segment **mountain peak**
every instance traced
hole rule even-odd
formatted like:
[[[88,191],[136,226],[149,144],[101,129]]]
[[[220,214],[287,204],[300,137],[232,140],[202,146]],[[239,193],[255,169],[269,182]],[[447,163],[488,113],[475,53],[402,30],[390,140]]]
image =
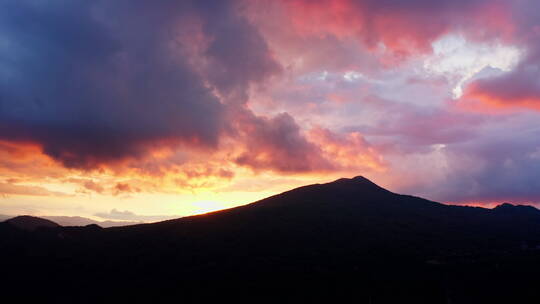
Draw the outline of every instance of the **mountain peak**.
[[[345,182],[364,183],[372,183],[370,180],[360,175],[350,178],[340,178],[334,181],[334,182],[338,183]]]
[[[352,178],[341,178],[330,183],[327,184],[330,185],[341,185],[353,187],[360,187],[365,190],[370,189],[377,190],[381,190],[388,191],[363,176],[356,176]]]
[[[360,176],[356,176],[350,179],[355,182],[370,183],[375,184],[372,181],[367,178],[363,176],[359,175]]]

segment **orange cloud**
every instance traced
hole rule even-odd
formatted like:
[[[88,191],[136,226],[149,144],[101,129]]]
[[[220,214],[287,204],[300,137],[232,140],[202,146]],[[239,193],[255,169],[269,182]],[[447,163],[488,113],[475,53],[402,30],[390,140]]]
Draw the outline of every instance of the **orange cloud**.
[[[0,176],[6,176],[23,180],[38,178],[55,178],[64,176],[68,170],[59,165],[52,159],[42,153],[42,147],[38,144],[27,142],[20,142],[0,141]]]
[[[49,190],[43,187],[38,186],[24,185],[19,185],[7,182],[8,183],[0,183],[0,196],[18,195],[27,196],[70,196],[67,194],[62,192],[54,191]]]
[[[310,130],[308,137],[321,149],[325,158],[332,161],[337,170],[348,170],[357,172],[376,171],[385,171],[386,165],[382,157],[366,140],[359,132],[353,132],[342,135],[336,134],[327,129],[317,127]]]
[[[462,99],[476,101],[481,103],[485,107],[504,109],[513,108],[525,108],[540,111],[540,84],[537,83],[537,79],[528,77],[534,77],[534,75],[521,75],[518,71],[513,74],[493,79],[485,79],[474,82],[468,86]]]

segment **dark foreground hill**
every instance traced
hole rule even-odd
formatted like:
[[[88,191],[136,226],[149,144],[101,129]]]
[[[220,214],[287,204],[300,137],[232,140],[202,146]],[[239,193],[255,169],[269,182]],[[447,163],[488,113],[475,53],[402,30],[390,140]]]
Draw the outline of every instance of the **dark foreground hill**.
[[[415,197],[396,194],[379,187],[362,177],[302,187],[238,208],[157,223],[104,229],[94,225],[83,227],[50,227],[30,232],[0,223],[0,256],[3,285],[10,292],[22,288],[29,291],[18,296],[35,296],[41,301],[70,302],[150,301],[155,302],[197,302],[234,300],[240,302],[417,303],[538,303],[540,296],[538,289],[540,269],[540,211],[535,208],[505,204],[493,209],[453,206],[445,205]]]

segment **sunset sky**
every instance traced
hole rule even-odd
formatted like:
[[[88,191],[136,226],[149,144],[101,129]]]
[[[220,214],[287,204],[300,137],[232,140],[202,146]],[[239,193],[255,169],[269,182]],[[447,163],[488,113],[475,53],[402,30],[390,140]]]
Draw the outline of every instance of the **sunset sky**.
[[[540,2],[535,0],[292,0],[184,1],[102,0],[4,0],[0,2],[0,214],[75,215],[99,219],[152,221],[216,210],[248,203],[298,186],[361,175],[395,192],[411,194],[442,202],[491,206],[502,202],[540,204]]]

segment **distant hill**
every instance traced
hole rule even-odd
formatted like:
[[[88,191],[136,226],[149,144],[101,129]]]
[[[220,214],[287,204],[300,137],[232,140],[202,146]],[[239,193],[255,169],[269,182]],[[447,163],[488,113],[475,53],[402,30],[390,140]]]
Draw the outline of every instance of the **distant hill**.
[[[56,223],[52,221],[45,219],[37,217],[29,216],[19,216],[6,220],[5,222],[10,225],[20,229],[29,231],[33,231],[39,228],[55,228],[61,226]]]
[[[506,204],[493,209],[446,205],[412,196],[393,193],[361,177],[297,188],[241,207],[156,223],[101,229],[93,226],[79,227],[52,227],[29,233],[11,230],[0,222],[0,261],[11,261],[5,268],[10,279],[6,286],[33,286],[40,299],[50,298],[58,302],[74,302],[83,293],[87,300],[96,302],[104,299],[122,301],[154,301],[158,294],[161,301],[203,302],[233,300],[237,302],[414,303],[539,303],[540,243],[540,214],[536,208]],[[56,273],[45,282],[39,279],[39,273]],[[95,294],[84,294],[90,285]],[[56,286],[63,286],[62,293],[57,292]]]
[[[131,225],[140,224],[143,222],[127,221],[98,221],[83,217],[75,216],[43,216],[43,218],[51,220],[63,226],[84,226],[94,224],[98,225],[105,228],[110,227],[124,226]]]
[[[101,221],[93,220],[88,218],[77,216],[39,216],[39,218],[49,220],[56,223],[61,226],[85,226],[94,224],[104,228],[113,227],[141,224],[143,222],[129,221],[111,221],[109,220],[105,221]],[[0,222],[14,218],[14,216],[0,215]]]
[[[496,213],[504,215],[512,214],[516,215],[535,216],[539,216],[540,214],[540,210],[532,206],[524,205],[514,205],[507,203],[503,203],[492,209]]]

